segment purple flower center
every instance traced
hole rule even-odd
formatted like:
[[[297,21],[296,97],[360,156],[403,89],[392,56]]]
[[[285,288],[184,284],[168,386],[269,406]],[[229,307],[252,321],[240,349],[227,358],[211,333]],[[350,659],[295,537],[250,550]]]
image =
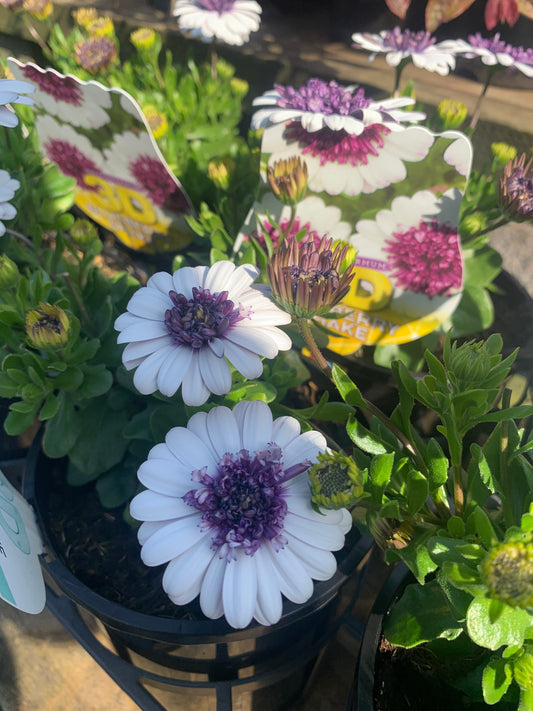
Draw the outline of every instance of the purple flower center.
[[[334,81],[326,82],[319,79],[313,78],[297,90],[290,86],[285,87],[275,84],[275,88],[280,95],[277,101],[278,107],[325,114],[353,115],[358,110],[368,108],[373,101],[365,97],[363,88],[359,88],[355,91],[341,86]]]
[[[412,292],[425,294],[431,298],[435,295],[441,296],[447,294],[453,289],[460,289],[462,281],[462,267],[457,230],[447,224],[441,224],[436,220],[425,223],[422,219],[417,227],[411,227],[404,231],[393,232],[393,238],[386,241],[387,247],[383,250],[390,255],[390,261],[393,271],[392,275],[396,280],[397,285]]]
[[[80,87],[72,77],[59,77],[52,72],[47,71],[43,73],[34,67],[28,66],[23,68],[23,73],[26,78],[36,83],[41,91],[50,95],[57,101],[62,101],[77,106],[82,105],[82,93]]]
[[[392,50],[413,53],[421,53],[436,42],[436,39],[432,36],[430,32],[426,31],[413,32],[407,29],[402,32],[398,26],[392,30],[386,31],[383,37],[383,45]]]
[[[98,188],[94,186],[90,186],[85,183],[84,178],[87,174],[93,174],[98,175],[100,171],[93,161],[84,154],[75,146],[67,141],[50,138],[44,146],[47,156],[50,160],[56,163],[62,172],[74,178],[79,186],[85,190],[96,192]]]
[[[234,8],[235,0],[197,0],[198,6],[203,9],[216,12],[221,15],[224,13],[231,12]]]
[[[500,34],[496,33],[492,38],[485,38],[479,33],[468,36],[468,41],[473,47],[487,50],[495,54],[505,54],[510,56],[516,62],[533,65],[533,49],[529,48],[525,50],[522,46],[516,47],[507,43],[500,39]]]
[[[287,541],[282,534],[284,519],[288,509],[283,490],[283,482],[305,471],[312,464],[307,460],[284,470],[282,460],[282,450],[273,443],[263,451],[252,453],[245,449],[235,454],[226,453],[218,464],[216,474],[212,477],[208,475],[205,468],[193,472],[192,478],[203,486],[185,493],[183,501],[202,512],[201,530],[210,530],[214,533],[212,541],[214,550],[227,544],[227,554],[230,559],[232,548],[243,547],[247,554],[253,555],[265,540],[272,542],[276,549],[282,548]]]
[[[115,59],[117,54],[117,49],[115,43],[109,37],[97,37],[83,42],[78,43],[75,47],[75,57],[80,66],[89,72],[95,73],[106,70]]]
[[[174,306],[165,313],[165,324],[172,338],[174,343],[187,346],[196,349],[201,349],[214,340],[223,337],[227,330],[250,314],[246,311],[235,307],[233,301],[229,300],[227,291],[213,294],[207,289],[200,287],[194,287],[192,291],[192,298],[188,300],[185,295],[170,290],[169,295]]]
[[[390,133],[390,129],[382,124],[376,124],[366,127],[360,135],[350,134],[344,130],[332,131],[326,127],[314,132],[309,132],[304,129],[299,121],[293,121],[286,127],[284,135],[288,141],[295,141],[305,146],[302,151],[304,155],[309,153],[314,157],[320,156],[320,164],[323,165],[329,162],[341,164],[349,163],[354,166],[367,165],[369,156],[377,156],[384,145],[384,137]]]
[[[179,190],[162,162],[146,154],[141,154],[137,159],[129,164],[129,170],[135,179],[158,207],[163,207],[171,195]]]

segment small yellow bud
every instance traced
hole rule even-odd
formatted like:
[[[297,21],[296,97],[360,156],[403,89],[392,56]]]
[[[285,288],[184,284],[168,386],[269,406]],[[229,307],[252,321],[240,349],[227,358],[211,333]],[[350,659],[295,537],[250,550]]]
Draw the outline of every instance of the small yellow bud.
[[[490,597],[501,600],[511,606],[516,606],[528,609],[533,609],[533,533],[517,541],[510,541],[496,546],[490,550],[481,566],[481,571],[488,589]]]
[[[58,306],[41,302],[38,309],[33,309],[27,312],[26,317],[26,332],[32,344],[36,347],[42,349],[55,349],[63,347],[67,343],[70,329],[70,322],[65,312]]]
[[[86,28],[90,35],[94,37],[109,37],[111,38],[115,36],[115,30],[113,22],[109,16],[101,16],[87,25]]]
[[[515,159],[517,155],[517,149],[513,146],[503,142],[496,142],[491,144],[491,152],[493,156],[498,162],[502,166]]]
[[[88,7],[90,8],[80,8],[72,12],[72,16],[75,22],[82,27],[86,27],[93,22],[98,19],[98,12],[96,8]]]
[[[157,35],[151,28],[140,28],[130,34],[130,40],[138,51],[148,51],[154,46]]]
[[[230,85],[234,95],[240,98],[244,97],[248,93],[249,87],[248,81],[235,77],[230,80]]]
[[[226,191],[229,187],[231,177],[235,168],[235,162],[230,158],[226,157],[226,158],[215,160],[211,160],[208,165],[208,177],[221,189]]]
[[[82,248],[89,245],[98,239],[98,232],[94,223],[86,219],[76,219],[69,232],[71,237],[76,244],[77,245]]]
[[[49,0],[24,0],[23,9],[34,17],[39,20],[45,20],[53,13],[53,3]]]
[[[168,123],[165,115],[158,110],[154,105],[148,105],[143,108],[143,113],[155,139],[159,139],[167,133],[168,129]]]
[[[437,109],[438,115],[442,123],[442,130],[456,129],[460,127],[467,117],[468,109],[464,103],[456,100],[447,99],[440,102]]]
[[[306,163],[298,156],[287,159],[283,159],[275,162],[274,165],[267,168],[267,177],[273,193],[284,204],[293,206],[299,203],[305,195],[307,190],[307,182],[308,172]]]

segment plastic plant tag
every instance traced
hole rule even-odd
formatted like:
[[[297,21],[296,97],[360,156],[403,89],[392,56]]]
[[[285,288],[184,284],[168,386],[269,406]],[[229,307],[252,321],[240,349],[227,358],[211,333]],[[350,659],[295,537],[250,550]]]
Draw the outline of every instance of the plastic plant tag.
[[[35,128],[44,156],[58,165],[62,172],[76,180],[76,205],[96,222],[112,232],[128,247],[141,252],[150,253],[181,250],[191,242],[193,235],[184,217],[192,213],[192,205],[182,186],[170,170],[157,146],[140,107],[130,95],[117,88],[108,89],[96,81],[84,82],[71,75],[63,75],[52,69],[43,69],[32,63],[22,63],[10,57],[9,66],[15,78],[35,83]]]
[[[31,506],[11,484],[0,469],[0,596],[3,600],[24,612],[38,614],[43,610],[46,600],[46,591],[38,557],[43,551],[41,538]]]
[[[463,263],[458,232],[459,209],[472,161],[472,147],[468,138],[455,130],[436,135],[423,127],[410,126],[386,136],[389,142],[376,140],[379,125],[367,127],[375,131],[368,140],[361,133],[358,155],[347,155],[343,150],[343,132],[323,128],[313,134],[313,143],[306,143],[294,127],[294,121],[267,126],[262,139],[261,180],[255,203],[242,229],[236,246],[253,236],[260,244],[265,231],[275,246],[281,232],[297,233],[305,228],[318,239],[327,233],[331,238],[350,242],[356,253],[356,271],[349,295],[335,309],[335,318],[319,319],[330,332],[328,347],[342,354],[354,353],[361,345],[401,344],[418,339],[440,327],[451,315],[461,300],[463,281]],[[293,208],[277,199],[267,181],[267,168],[294,157],[306,163],[308,176],[305,197]],[[333,150],[335,141],[339,142],[337,151]]]

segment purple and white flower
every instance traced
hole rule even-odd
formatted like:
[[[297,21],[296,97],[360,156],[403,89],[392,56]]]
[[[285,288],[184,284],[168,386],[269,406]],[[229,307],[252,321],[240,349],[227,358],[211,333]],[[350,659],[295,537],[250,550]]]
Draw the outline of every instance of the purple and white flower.
[[[447,41],[442,44],[452,48],[456,55],[461,55],[467,58],[479,58],[486,66],[503,70],[518,71],[529,77],[533,77],[533,48],[524,49],[522,46],[516,47],[500,39],[499,32],[490,38],[485,38],[479,33],[468,36],[468,43],[464,40]]]
[[[407,174],[405,162],[417,162],[424,159],[434,142],[434,137],[426,128],[415,126],[404,127],[401,131],[392,131],[384,124],[370,124],[361,134],[351,134],[344,130],[335,131],[327,128],[313,132],[305,131],[298,121],[290,121],[287,125],[279,124],[268,128],[269,144],[279,146],[269,159],[269,165],[294,154],[296,147],[305,160],[308,171],[307,189],[317,193],[325,192],[331,195],[345,194],[350,196],[372,192],[404,179]]]
[[[0,125],[7,127],[14,127],[18,125],[18,118],[14,112],[5,105],[8,104],[14,104],[33,105],[35,101],[31,98],[23,95],[34,91],[34,86],[24,81],[9,79],[0,79]]]
[[[88,184],[86,180],[88,175],[102,175],[101,168],[104,161],[101,152],[84,136],[80,134],[67,124],[59,124],[53,117],[46,115],[36,117],[35,126],[43,154],[51,161],[55,162],[63,173],[74,178],[79,188],[95,192],[97,188]]]
[[[455,68],[455,57],[453,52],[437,43],[435,38],[428,31],[413,32],[407,29],[402,31],[398,26],[393,29],[382,31],[378,34],[366,33],[353,33],[352,38],[354,48],[368,51],[372,53],[369,59],[373,60],[377,53],[385,53],[386,62],[393,67],[398,67],[401,63],[410,61],[417,67],[442,75],[446,75]]]
[[[262,7],[254,0],[177,0],[171,14],[178,18],[179,29],[205,42],[210,42],[215,39],[220,40],[226,44],[239,46],[249,41],[250,33],[259,30]]]
[[[174,603],[184,605],[198,597],[203,614],[213,619],[223,616],[233,628],[244,628],[254,619],[265,625],[276,624],[282,615],[282,595],[296,603],[306,602],[313,594],[313,580],[328,580],[336,571],[336,561],[332,551],[341,549],[352,518],[346,509],[315,512],[310,504],[308,469],[326,448],[325,437],[316,431],[301,433],[298,421],[287,415],[274,420],[268,405],[260,401],[241,401],[233,409],[218,407],[192,416],[186,427],[175,427],[169,431],[164,442],[153,447],[138,473],[139,480],[148,489],[131,500],[131,516],[143,522],[138,532],[142,560],[149,566],[167,565],[163,577],[163,588]]]
[[[427,297],[446,297],[459,292],[462,286],[462,259],[457,225],[462,197],[462,192],[454,188],[447,191],[439,197],[427,190],[417,192],[411,197],[401,195],[392,201],[391,208],[379,211],[374,220],[362,220],[356,223],[357,234],[351,240],[357,249],[359,239],[380,249],[389,265],[391,279],[399,292],[409,292]]]
[[[298,121],[306,132],[313,133],[326,128],[332,131],[343,131],[351,135],[361,135],[367,127],[376,124],[384,125],[389,131],[400,131],[404,128],[401,122],[416,123],[426,118],[425,113],[414,111],[404,111],[402,107],[411,106],[416,102],[408,97],[394,98],[376,101],[366,97],[363,88],[356,86],[342,86],[333,81],[327,82],[314,78],[298,89],[288,86],[275,85],[274,89],[267,92],[253,101],[253,106],[267,106],[253,113],[251,124],[254,129],[291,120]]]
[[[199,406],[206,402],[210,394],[223,395],[231,389],[232,381],[229,363],[248,379],[260,377],[263,369],[261,357],[274,358],[280,350],[291,349],[291,339],[276,326],[291,322],[290,316],[277,307],[269,297],[266,287],[251,284],[259,274],[259,269],[248,264],[237,267],[229,261],[219,261],[211,267],[184,267],[171,274],[159,271],[149,279],[145,287],[140,288],[129,301],[127,311],[116,319],[115,328],[120,332],[118,343],[128,343],[123,353],[123,362],[128,371],[135,368],[134,385],[143,394],[150,394],[158,390],[165,396],[173,396],[181,385],[184,403]]]
[[[2,221],[4,220],[13,219],[17,214],[17,209],[8,202],[14,197],[15,193],[20,188],[20,182],[12,178],[8,172],[4,170],[0,170],[0,237],[5,233],[6,229]]]

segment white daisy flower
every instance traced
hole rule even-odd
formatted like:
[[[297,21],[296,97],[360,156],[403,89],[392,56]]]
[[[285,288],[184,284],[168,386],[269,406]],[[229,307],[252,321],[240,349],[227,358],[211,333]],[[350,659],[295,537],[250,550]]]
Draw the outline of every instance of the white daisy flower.
[[[306,132],[298,122],[288,122],[287,126],[280,124],[267,128],[263,142],[265,152],[270,152],[267,147],[276,147],[269,157],[269,165],[295,154],[296,146],[307,166],[308,174],[307,186],[309,190],[318,193],[325,192],[331,195],[345,194],[350,196],[372,192],[403,180],[407,174],[405,162],[419,162],[425,158],[435,139],[433,134],[423,127],[413,126],[403,128],[400,132],[390,130],[386,125],[376,124],[367,127],[362,134],[353,135],[343,131],[333,131],[326,129],[316,132]]]
[[[519,71],[529,77],[533,77],[533,48],[516,47],[501,40],[499,32],[490,38],[485,38],[479,33],[468,36],[468,42],[464,40],[450,40],[442,43],[446,46],[452,48],[455,54],[470,58],[478,58],[487,66],[503,70]]]
[[[398,26],[393,29],[382,31],[378,34],[366,33],[355,33],[351,36],[356,49],[361,49],[371,52],[370,60],[374,59],[375,55],[379,53],[386,53],[386,62],[393,67],[397,67],[402,63],[411,62],[417,67],[442,75],[446,75],[455,68],[455,59],[454,54],[451,50],[436,43],[436,39],[428,31],[413,32],[409,30],[402,31]]]
[[[269,406],[260,401],[242,401],[233,408],[219,407],[193,415],[186,426],[170,429],[164,443],[156,445],[138,471],[138,478],[147,489],[132,500],[130,511],[134,518],[143,521],[138,533],[142,560],[149,566],[167,565],[163,578],[163,587],[174,604],[185,605],[198,596],[202,612],[212,620],[224,616],[233,628],[245,628],[254,618],[262,625],[276,624],[282,615],[282,595],[296,603],[305,603],[313,594],[313,580],[328,580],[336,571],[336,560],[331,551],[340,550],[351,525],[351,516],[346,509],[315,512],[311,505],[307,470],[326,448],[325,437],[314,430],[300,434],[300,426],[296,419],[286,416],[273,420]]]
[[[177,18],[180,29],[205,42],[217,39],[227,44],[240,46],[249,40],[251,32],[258,31],[260,24],[261,6],[254,0],[177,0],[172,13]]]
[[[251,122],[252,128],[256,129],[291,120],[297,120],[305,131],[312,133],[326,128],[332,131],[343,131],[351,135],[359,135],[369,126],[376,124],[385,125],[389,131],[399,131],[403,129],[402,122],[416,123],[426,118],[425,113],[413,111],[404,111],[402,107],[414,105],[414,99],[403,97],[374,101],[364,96],[364,89],[356,86],[343,87],[334,81],[327,82],[314,78],[297,90],[290,86],[285,87],[278,85],[253,101],[253,106],[267,106],[253,113]]]
[[[4,170],[0,170],[0,236],[4,235],[6,230],[2,220],[13,219],[17,214],[17,209],[7,202],[12,199],[20,186],[19,181],[12,179],[8,172]]]
[[[32,98],[24,96],[23,94],[30,93],[34,91],[33,85],[23,81],[8,79],[0,79],[0,125],[7,127],[14,127],[18,125],[18,118],[14,112],[5,105],[8,104],[16,104],[33,105],[34,102]]]
[[[110,122],[109,110],[112,104],[110,93],[103,86],[96,82],[83,82],[70,75],[63,75],[52,69],[43,69],[32,63],[23,64],[10,59],[10,66],[15,76],[20,76],[36,85],[35,103],[47,113],[56,117],[60,120],[75,126],[88,129],[97,129]]]
[[[298,203],[295,209],[295,215],[293,220],[292,210],[290,206],[282,204],[270,191],[264,195],[259,203],[254,204],[241,230],[240,237],[236,245],[236,250],[240,245],[240,240],[254,236],[261,244],[264,240],[263,230],[266,230],[275,248],[279,242],[280,233],[271,222],[276,222],[282,230],[287,228],[292,218],[292,223],[289,235],[295,234],[305,228],[317,239],[327,234],[334,240],[348,240],[353,230],[349,223],[341,220],[341,209],[334,205],[326,205],[319,196],[308,196]]]
[[[157,272],[132,297],[125,313],[118,317],[114,327],[120,332],[118,343],[128,343],[123,353],[123,363],[128,370],[136,368],[134,383],[141,394],[150,394],[158,390],[164,395],[173,396],[181,385],[185,404],[198,406],[207,401],[209,394],[224,395],[231,389],[232,381],[228,361],[245,377],[251,379],[259,377],[263,369],[261,357],[274,358],[280,350],[291,349],[291,339],[276,326],[290,322],[290,316],[275,305],[266,294],[266,287],[251,284],[260,272],[257,268],[248,264],[237,267],[229,261],[219,261],[211,267],[183,267],[172,274]]]

